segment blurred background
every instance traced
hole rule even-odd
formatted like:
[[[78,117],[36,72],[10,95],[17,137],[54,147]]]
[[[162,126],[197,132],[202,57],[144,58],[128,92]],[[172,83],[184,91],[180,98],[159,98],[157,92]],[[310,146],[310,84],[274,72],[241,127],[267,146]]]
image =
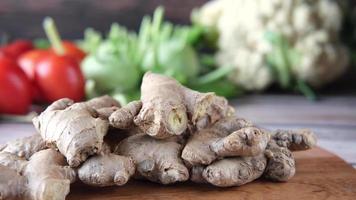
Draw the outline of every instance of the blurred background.
[[[14,37],[27,38],[32,38],[45,37],[42,27],[42,21],[45,16],[52,16],[55,20],[60,29],[61,34],[64,38],[79,39],[83,37],[83,31],[88,27],[92,27],[102,32],[107,32],[114,21],[132,30],[138,30],[144,15],[151,15],[156,8],[161,5],[165,7],[166,13],[165,18],[170,21],[180,24],[190,24],[190,14],[193,8],[201,6],[209,0],[205,0],[187,1],[189,0],[178,1],[168,0],[170,1],[158,0],[145,1],[143,0],[119,0],[121,1],[111,0],[98,1],[92,0],[55,0],[51,1],[45,0],[3,0],[0,2],[1,16],[1,30],[6,32]]]
[[[28,122],[30,118],[50,103],[60,98],[68,97],[78,101],[106,94],[112,95],[123,104],[139,98],[139,86],[144,72],[151,71],[171,76],[190,88],[205,92],[213,92],[231,99],[232,104],[236,107],[239,115],[246,117],[267,128],[299,128],[306,127],[315,130],[319,137],[321,146],[340,155],[351,164],[356,165],[356,2],[351,0],[199,0],[192,1],[184,0],[177,1],[169,0],[102,0],[0,0],[0,111],[1,115],[0,128],[0,143],[19,136],[32,134],[34,130]]]
[[[243,90],[253,92],[264,90],[280,93],[285,91],[292,92],[290,88],[278,87],[278,81],[269,79],[278,79],[283,73],[277,71],[277,78],[272,78],[262,75],[256,78],[265,79],[258,83],[249,79],[255,79],[254,73],[263,74],[263,70],[255,69],[247,71],[245,61],[220,61],[224,59],[229,59],[231,52],[241,50],[243,55],[238,60],[260,59],[268,54],[263,49],[267,39],[255,48],[260,52],[254,54],[247,51],[253,43],[257,43],[262,32],[281,32],[292,43],[298,43],[290,38],[300,37],[300,44],[291,44],[306,47],[308,42],[311,49],[315,48],[314,52],[308,51],[304,54],[317,54],[301,60],[311,64],[302,63],[302,69],[293,71],[291,76],[297,76],[312,84],[319,94],[355,94],[355,68],[353,64],[355,39],[356,35],[354,31],[355,15],[354,8],[356,3],[352,0],[320,1],[271,1],[262,4],[255,1],[249,3],[244,1],[233,3],[226,1],[216,1],[215,5],[205,5],[209,0],[185,1],[143,1],[137,0],[125,1],[106,0],[102,2],[90,0],[56,0],[52,1],[42,0],[1,0],[0,5],[0,33],[4,43],[19,39],[47,39],[41,23],[46,16],[51,16],[55,21],[62,38],[72,40],[82,40],[84,36],[84,31],[90,27],[104,35],[109,32],[112,23],[117,23],[132,31],[138,31],[144,15],[152,15],[157,6],[163,6],[165,10],[164,19],[172,23],[176,26],[184,24],[195,28],[199,25],[219,30],[211,30],[204,34],[210,37],[219,37],[213,31],[220,32],[221,39],[215,38],[208,38],[216,41],[207,41],[198,33],[192,46],[200,53],[203,48],[203,53],[217,53],[219,59],[217,65],[234,65],[246,77],[242,78],[235,74],[235,78],[230,78]],[[224,43],[225,39],[235,45],[232,39],[236,35],[236,40],[246,40],[246,36],[233,32],[241,26],[241,34],[256,32],[257,36],[244,44],[236,42],[243,50],[228,46]],[[350,53],[348,58],[342,58],[345,53],[339,46],[339,42],[347,47]],[[285,22],[278,20],[277,11],[281,11],[281,17],[284,13],[290,13]],[[263,61],[255,61],[261,63],[248,63],[256,68],[268,63],[267,59]],[[193,9],[201,10],[201,14],[196,19],[192,19]],[[319,37],[321,31],[326,31],[326,38],[323,42]],[[317,59],[335,56],[322,63]],[[242,19],[227,25],[228,21],[234,21],[234,16]],[[281,30],[290,23],[289,30]],[[320,46],[324,46],[322,52],[317,52]],[[288,7],[289,2],[298,4]],[[245,27],[255,23],[256,27]],[[258,27],[259,20],[264,24]],[[304,27],[304,22],[311,25]],[[224,11],[225,15],[217,14]],[[311,37],[304,37],[300,35],[308,35]],[[243,19],[240,15],[246,15]],[[222,53],[218,53],[219,47]],[[240,13],[235,15],[230,13]],[[212,44],[215,48],[210,48]],[[315,65],[325,65],[321,67]]]

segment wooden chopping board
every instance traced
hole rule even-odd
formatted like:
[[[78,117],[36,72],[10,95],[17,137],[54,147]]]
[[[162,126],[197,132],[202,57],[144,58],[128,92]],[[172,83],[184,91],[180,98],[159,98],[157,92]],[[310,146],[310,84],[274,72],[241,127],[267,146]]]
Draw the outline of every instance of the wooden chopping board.
[[[316,148],[309,151],[295,153],[297,168],[297,174],[289,181],[285,183],[277,183],[260,180],[254,182],[240,187],[222,188],[218,188],[205,184],[196,184],[188,182],[168,186],[164,186],[153,183],[141,181],[132,181],[126,185],[121,187],[95,188],[82,185],[75,185],[71,188],[71,192],[67,199],[72,200],[77,200],[81,199],[90,200],[112,200],[116,199],[125,200],[153,200],[157,199],[172,200],[237,200],[242,199],[255,200],[259,199],[288,200],[317,200],[326,199],[331,200],[335,199],[340,200],[356,200],[356,170],[351,167],[338,157],[320,148]]]

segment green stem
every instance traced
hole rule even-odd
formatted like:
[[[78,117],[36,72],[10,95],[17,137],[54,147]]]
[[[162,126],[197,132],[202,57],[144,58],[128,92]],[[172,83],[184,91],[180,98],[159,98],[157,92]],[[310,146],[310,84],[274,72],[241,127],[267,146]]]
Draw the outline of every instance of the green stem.
[[[212,67],[216,66],[216,64],[214,56],[209,54],[201,54],[200,59],[202,65],[207,67],[210,68],[214,68]]]
[[[164,11],[163,7],[160,6],[156,8],[156,9],[154,12],[151,24],[151,34],[150,36],[153,43],[154,59],[155,67],[156,67],[160,68],[158,58],[158,53],[160,41],[159,42],[160,31],[162,24],[164,15]]]
[[[154,39],[156,42],[159,38],[160,32],[159,32],[162,25],[164,15],[164,11],[163,7],[159,6],[159,8],[158,6],[154,12],[152,20],[152,24],[151,35]]]
[[[233,70],[233,68],[231,67],[222,67],[202,76],[197,79],[195,84],[200,85],[210,83],[219,79],[225,76]]]
[[[303,81],[301,80],[297,80],[297,84],[296,86],[298,91],[300,91],[305,97],[306,95],[306,98],[312,101],[313,101],[317,100],[317,96],[314,91],[310,88],[310,86]]]
[[[59,55],[63,55],[65,52],[65,50],[62,44],[62,42],[59,34],[58,33],[56,26],[53,19],[50,17],[46,17],[43,22],[43,27],[47,36],[47,37],[49,40],[53,49],[54,49],[55,53]]]

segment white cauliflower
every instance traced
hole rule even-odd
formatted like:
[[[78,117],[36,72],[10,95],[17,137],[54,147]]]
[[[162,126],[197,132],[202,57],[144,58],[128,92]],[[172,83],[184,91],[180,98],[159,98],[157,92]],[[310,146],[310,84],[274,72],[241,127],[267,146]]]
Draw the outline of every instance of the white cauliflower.
[[[267,56],[273,51],[274,47],[272,43],[266,39],[266,32],[279,33],[288,43],[290,48],[296,51],[300,55],[299,62],[291,64],[289,71],[290,75],[295,79],[303,80],[314,87],[318,87],[324,84],[332,81],[341,75],[345,70],[348,63],[348,54],[347,50],[339,41],[339,33],[342,21],[342,12],[337,2],[330,0],[215,0],[209,2],[200,9],[197,19],[200,24],[211,27],[215,27],[219,33],[219,38],[218,42],[219,50],[216,56],[217,63],[221,66],[233,66],[237,69],[230,77],[232,81],[248,90],[260,90],[265,88],[276,79],[267,61]]]

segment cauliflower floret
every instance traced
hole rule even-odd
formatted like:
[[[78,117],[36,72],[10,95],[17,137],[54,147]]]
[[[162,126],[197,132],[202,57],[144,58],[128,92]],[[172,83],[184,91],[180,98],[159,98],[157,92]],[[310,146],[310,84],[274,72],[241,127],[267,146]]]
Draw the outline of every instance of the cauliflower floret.
[[[268,67],[264,62],[264,58],[263,54],[258,54],[254,52],[249,51],[245,49],[236,49],[236,52],[230,52],[217,54],[217,61],[224,66],[232,65],[236,66],[236,70],[230,76],[231,80],[238,85],[242,85],[248,90],[260,90],[271,83],[272,83],[272,77]],[[244,66],[250,66],[248,67],[242,67]]]
[[[343,46],[339,44],[330,43],[327,33],[324,31],[319,31],[309,35],[296,43],[295,47],[299,52],[303,52],[301,63],[297,66],[293,66],[292,70],[297,77],[303,80],[307,80],[309,84],[315,87],[320,87],[323,83],[332,81],[336,78],[340,76],[345,70],[347,65],[348,57],[347,49]]]
[[[282,35],[287,41],[290,47],[297,51],[301,55],[300,60],[291,67],[290,71],[291,75],[305,81],[313,86],[318,87],[336,79],[344,72],[348,63],[348,53],[346,48],[339,42],[338,33],[340,31],[342,20],[342,12],[336,1],[329,0],[215,0],[208,3],[200,9],[200,14],[197,19],[204,25],[215,26],[220,35],[218,43],[219,51],[216,56],[217,63],[221,66],[234,66],[237,70],[229,77],[232,81],[248,90],[260,90],[265,88],[271,84],[277,78],[273,76],[267,61],[267,56],[273,51],[273,47],[265,37],[266,32],[274,32]]]
[[[201,17],[198,19],[200,24],[205,26],[212,27],[216,26],[218,19],[219,19],[224,8],[225,3],[224,1],[226,0],[222,0],[218,1],[211,1],[207,2],[204,6],[204,9],[201,10],[199,15],[204,17]]]

